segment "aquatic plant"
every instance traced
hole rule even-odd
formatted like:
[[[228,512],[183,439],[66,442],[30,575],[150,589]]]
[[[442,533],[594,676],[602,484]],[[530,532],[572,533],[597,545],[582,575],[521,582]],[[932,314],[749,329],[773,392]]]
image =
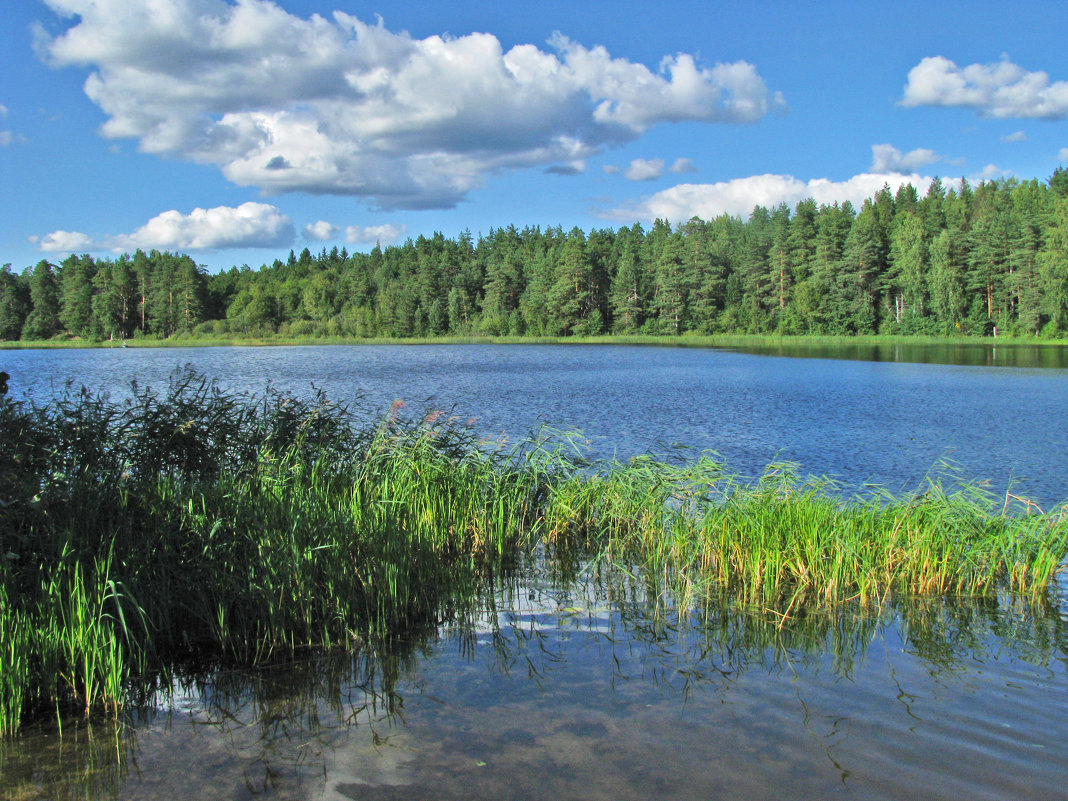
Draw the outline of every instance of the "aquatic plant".
[[[740,482],[711,457],[677,466],[642,457],[626,463],[586,464],[576,437],[547,431],[508,449],[483,442],[470,430],[440,414],[414,415],[395,405],[385,416],[316,395],[304,400],[269,390],[260,398],[227,394],[202,377],[184,370],[161,394],[139,387],[122,403],[74,389],[42,407],[0,397],[0,734],[15,732],[23,720],[46,714],[116,714],[160,675],[211,664],[250,664],[434,627],[472,609],[486,584],[536,548],[565,570],[582,561],[634,576],[666,606],[711,611],[724,592],[779,623],[847,602],[873,606],[896,594],[990,594],[1007,591],[1032,600],[1044,597],[1068,549],[1066,515],[994,502],[971,487],[947,491],[936,480],[914,496],[847,499],[825,480],[800,480],[795,471],[777,465],[755,486]]]
[[[865,606],[883,602],[891,595],[990,594],[1005,589],[1036,599],[1043,597],[1068,551],[1068,507],[1048,516],[1030,504],[1021,509],[993,497],[976,484],[958,483],[948,491],[936,475],[919,491],[899,498],[876,488],[866,497],[843,498],[841,489],[824,478],[800,478],[793,465],[772,465],[758,484],[744,484],[707,456],[683,467],[641,458],[589,475],[575,475],[555,487],[545,516],[551,537],[578,537],[618,563],[636,566],[671,604],[696,605],[712,591],[727,589],[740,598],[785,619],[794,610],[857,601]]]

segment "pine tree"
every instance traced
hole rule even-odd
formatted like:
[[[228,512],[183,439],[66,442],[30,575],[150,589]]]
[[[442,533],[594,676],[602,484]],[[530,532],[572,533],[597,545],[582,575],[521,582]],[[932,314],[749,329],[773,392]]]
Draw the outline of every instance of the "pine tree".
[[[585,234],[575,226],[567,235],[546,300],[552,329],[558,334],[576,333],[576,329],[584,319],[590,308],[590,292],[592,264],[587,251]]]
[[[648,308],[650,280],[643,268],[641,255],[644,245],[644,233],[637,223],[631,228],[625,228],[620,231],[616,241],[616,271],[612,284],[610,299],[614,333],[634,333],[639,331],[645,320]]]
[[[684,242],[680,232],[670,234],[658,252],[655,275],[656,291],[654,302],[661,333],[678,336],[686,330],[688,323],[690,281],[685,268],[684,257]]]
[[[1053,333],[1068,333],[1068,195],[1056,197],[1049,229],[1045,242],[1038,256],[1038,267],[1044,291],[1045,308]]]
[[[83,256],[71,255],[60,264],[56,276],[60,294],[60,321],[69,333],[82,338],[91,338],[91,331],[93,312],[94,278],[97,271],[97,265],[89,254]]]
[[[890,237],[889,263],[884,286],[884,294],[895,329],[905,333],[921,333],[923,329],[923,319],[927,313],[928,293],[926,276],[928,259],[922,221],[914,212],[901,212],[896,217]]]
[[[60,305],[59,300],[58,285],[53,271],[55,267],[43,259],[35,267],[29,277],[31,309],[26,319],[22,331],[22,339],[27,340],[47,340],[59,334],[62,328],[59,316]]]
[[[29,290],[20,277],[12,273],[10,264],[5,264],[0,270],[0,340],[6,340],[10,341],[19,339],[27,316],[30,310],[30,297]]]

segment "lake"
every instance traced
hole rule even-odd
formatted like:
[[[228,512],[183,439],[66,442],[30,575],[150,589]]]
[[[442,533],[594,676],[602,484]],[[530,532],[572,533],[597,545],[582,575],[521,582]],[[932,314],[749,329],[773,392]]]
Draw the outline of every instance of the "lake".
[[[950,460],[964,478],[988,481],[996,495],[1010,486],[1044,505],[1068,501],[1068,368],[854,360],[856,348],[843,348],[848,360],[767,355],[698,348],[607,346],[400,345],[375,346],[191,348],[0,351],[0,368],[11,374],[12,396],[45,399],[69,381],[118,394],[128,390],[130,380],[162,389],[173,370],[187,364],[231,390],[263,393],[268,381],[280,390],[306,395],[314,384],[338,402],[361,398],[371,414],[381,415],[399,398],[416,413],[434,408],[450,411],[489,437],[515,442],[543,424],[584,432],[592,458],[626,458],[642,452],[673,459],[689,459],[706,450],[714,451],[731,472],[758,477],[773,460],[796,461],[802,472],[835,478],[854,488],[871,481],[896,491],[916,489],[939,461]],[[974,346],[956,351],[972,362],[980,359]],[[988,349],[987,360],[1005,359],[1006,348]],[[932,358],[950,358],[945,348],[932,348]],[[1048,354],[1031,362],[1050,363]]]
[[[1064,765],[1068,763],[1068,597],[1057,587],[1046,603],[1029,604],[1015,598],[900,599],[872,614],[849,605],[779,624],[773,616],[719,597],[691,610],[654,603],[640,581],[593,564],[563,569],[538,552],[487,588],[472,613],[404,641],[250,671],[220,671],[182,678],[131,719],[115,725],[65,722],[62,738],[50,722],[0,744],[0,798],[587,799],[973,798],[1045,799],[1064,796]],[[160,388],[174,369],[187,363],[231,390],[261,392],[268,378],[279,389],[305,394],[314,383],[338,401],[359,398],[377,415],[400,397],[414,410],[445,408],[490,437],[513,440],[542,424],[585,432],[593,458],[625,457],[646,452],[675,460],[713,449],[733,471],[756,476],[776,458],[796,461],[804,473],[833,475],[852,488],[873,480],[894,489],[915,487],[941,458],[952,459],[963,477],[988,480],[997,494],[1012,482],[1048,507],[1067,498],[1068,372],[1066,368],[819,358],[682,348],[531,345],[5,351],[0,356],[15,396],[43,399],[68,379],[121,395],[130,379]]]

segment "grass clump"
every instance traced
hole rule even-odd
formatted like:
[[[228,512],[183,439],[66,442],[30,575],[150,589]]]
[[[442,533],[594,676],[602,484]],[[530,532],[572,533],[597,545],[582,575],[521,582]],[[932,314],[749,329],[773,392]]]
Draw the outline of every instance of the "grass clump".
[[[1033,599],[1044,597],[1068,549],[1065,512],[1049,515],[999,506],[971,487],[948,493],[936,481],[916,495],[846,500],[826,481],[798,479],[793,471],[776,466],[757,484],[743,484],[710,458],[673,466],[649,458],[592,466],[582,463],[567,436],[527,441],[508,451],[486,447],[472,432],[437,414],[410,416],[397,404],[384,417],[316,395],[304,400],[268,390],[261,398],[223,393],[213,382],[184,371],[161,394],[137,387],[123,403],[73,389],[42,407],[0,398],[0,735],[14,732],[27,719],[44,714],[116,714],[163,673],[219,663],[258,664],[301,651],[426,630],[473,607],[488,579],[540,545],[560,563],[590,558],[608,561],[646,583],[647,594],[679,607],[704,608],[725,594],[784,618],[850,601],[878,604],[893,594],[992,594],[1006,589]]]
[[[1068,553],[1068,509],[1046,516],[1029,505],[1024,511],[999,502],[976,485],[960,485],[950,492],[935,478],[920,492],[898,498],[878,490],[867,497],[843,499],[839,488],[825,479],[799,479],[792,465],[773,465],[757,485],[741,483],[708,457],[682,467],[640,458],[589,476],[575,475],[555,488],[546,516],[550,536],[579,538],[616,562],[640,567],[655,593],[686,607],[725,589],[741,600],[786,618],[792,610],[825,607],[849,601],[870,605],[883,602],[893,593],[915,595],[985,595],[1004,589],[1036,599],[1043,597]]]
[[[395,636],[436,621],[469,603],[483,574],[517,551],[533,517],[536,474],[478,446],[473,434],[444,420],[407,418],[396,408],[384,419],[361,423],[357,413],[318,396],[306,401],[269,391],[263,399],[228,395],[200,376],[181,374],[163,395],[137,388],[132,399],[119,404],[80,390],[41,407],[0,399],[0,733],[14,731],[24,717],[48,712],[118,710],[134,679],[181,664],[223,660],[248,664],[307,648],[326,647],[376,635]]]

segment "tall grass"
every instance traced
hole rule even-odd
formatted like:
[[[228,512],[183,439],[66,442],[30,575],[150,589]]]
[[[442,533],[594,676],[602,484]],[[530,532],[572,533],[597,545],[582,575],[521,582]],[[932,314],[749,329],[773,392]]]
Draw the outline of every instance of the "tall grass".
[[[724,592],[781,620],[850,600],[873,605],[893,594],[993,593],[1006,589],[1030,598],[1043,598],[1068,549],[1066,516],[1006,508],[968,488],[947,492],[935,481],[921,495],[845,500],[823,481],[800,481],[790,470],[772,469],[759,485],[743,485],[709,458],[680,467],[642,458],[623,464],[585,466],[567,436],[533,439],[508,450],[487,447],[471,432],[436,414],[413,416],[397,405],[383,417],[318,396],[305,400],[269,391],[259,398],[228,394],[196,374],[180,373],[163,394],[135,387],[132,399],[121,403],[73,390],[41,407],[0,397],[0,734],[15,732],[27,718],[48,714],[116,714],[162,671],[220,662],[257,663],[296,652],[425,630],[472,608],[486,582],[528,550],[543,546],[558,562],[588,557],[636,574],[655,598],[705,610]]]
[[[884,492],[843,500],[839,489],[825,479],[799,479],[791,465],[772,465],[758,485],[743,484],[707,457],[682,467],[640,458],[593,475],[573,475],[555,487],[545,515],[548,538],[566,537],[592,546],[617,563],[638,566],[657,593],[674,604],[688,606],[724,588],[746,602],[788,618],[793,609],[829,606],[851,600],[866,605],[884,602],[890,594],[992,594],[1003,588],[1036,600],[1045,596],[1068,551],[1068,507],[1047,516],[1029,505],[1022,510],[992,497],[977,486],[964,484],[948,491],[936,477],[912,496],[895,497]]]

